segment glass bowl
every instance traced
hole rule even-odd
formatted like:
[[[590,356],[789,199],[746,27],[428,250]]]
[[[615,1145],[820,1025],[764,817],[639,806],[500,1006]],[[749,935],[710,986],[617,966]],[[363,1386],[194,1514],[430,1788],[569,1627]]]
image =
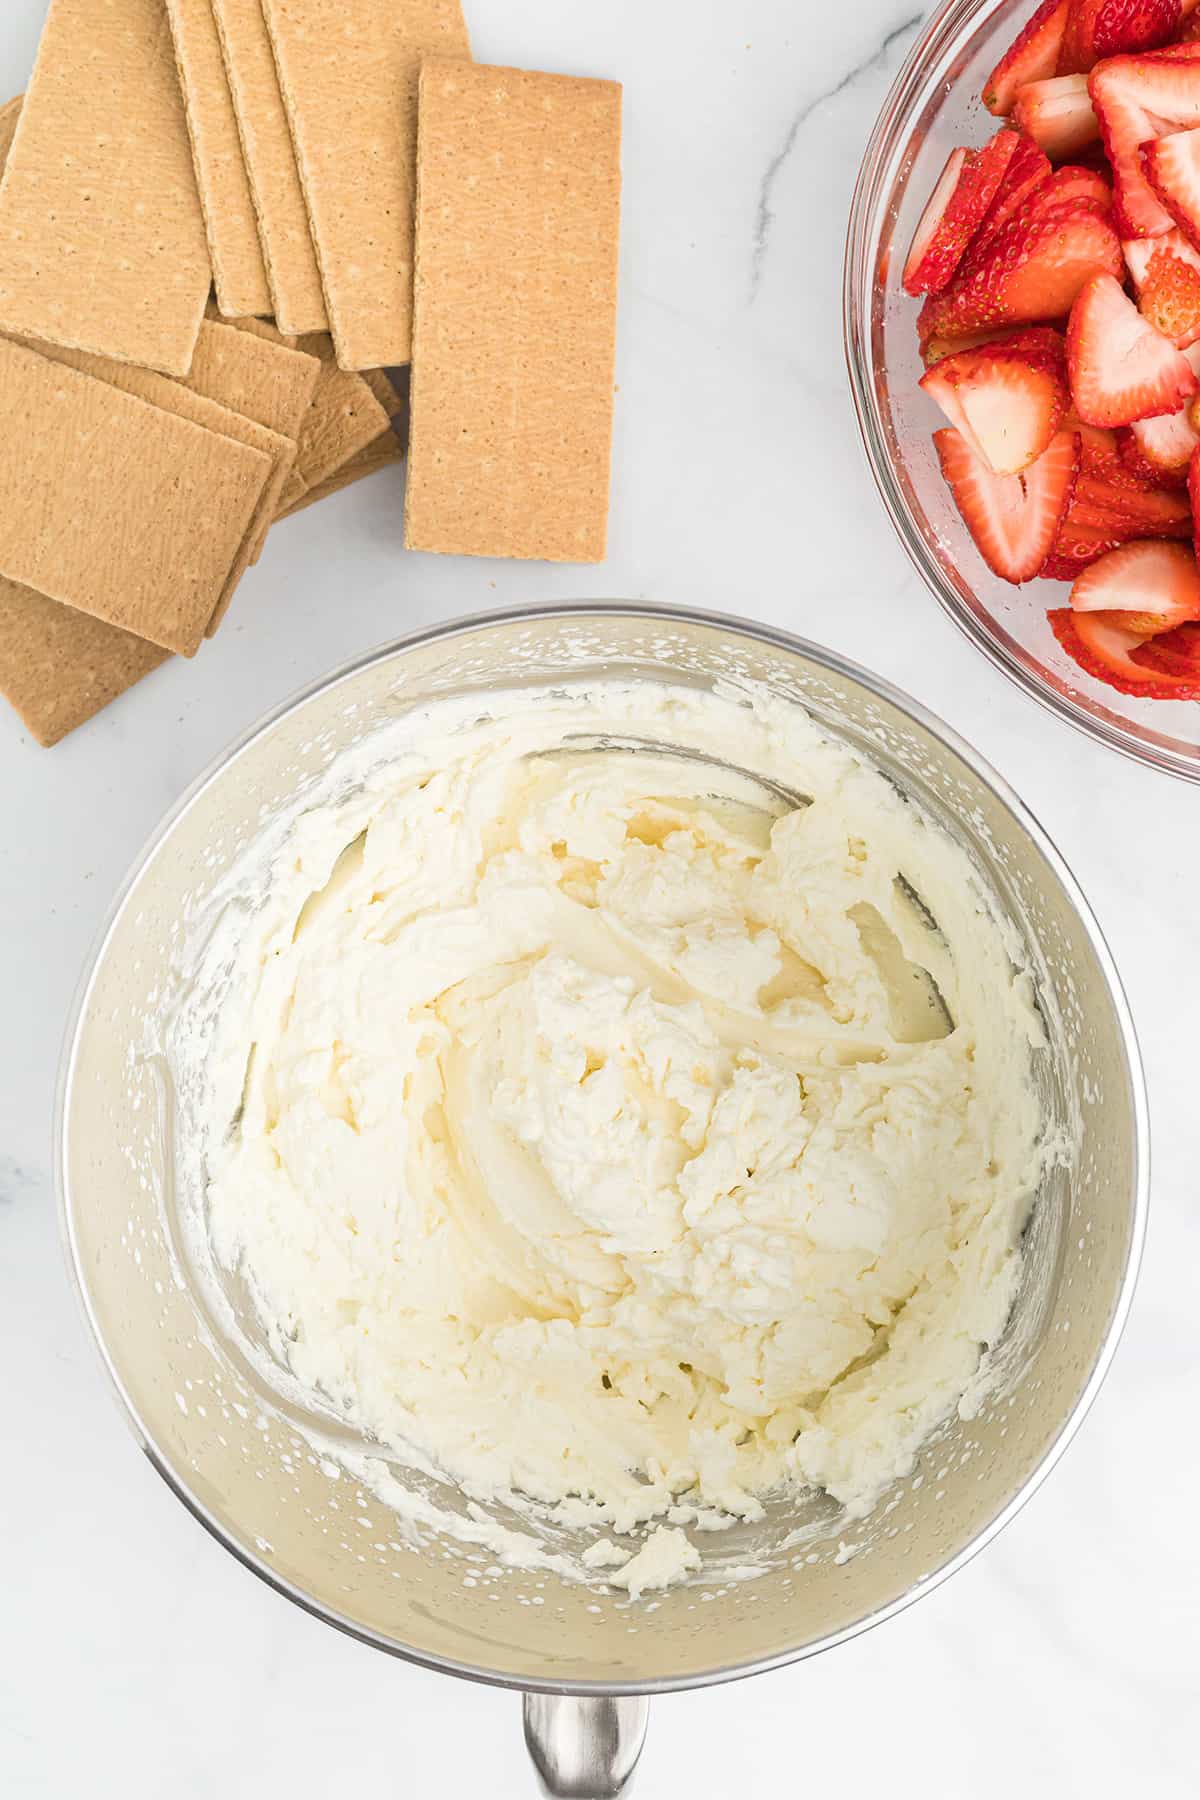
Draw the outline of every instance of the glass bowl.
[[[903,293],[900,276],[912,233],[952,146],[982,144],[999,126],[978,98],[986,77],[1033,10],[1032,0],[948,0],[925,26],[887,96],[866,149],[851,209],[844,275],[844,331],[851,390],[874,479],[905,550],[928,587],[960,629],[997,667],[1053,713],[1102,742],[1153,767],[1200,782],[1200,703],[1128,698],[1085,675],[1058,646],[1044,617],[1048,608],[1067,604],[1067,583],[1036,580],[1015,588],[992,574],[977,551],[941,478],[930,434],[946,421],[917,385],[923,370],[915,333],[919,303]]]

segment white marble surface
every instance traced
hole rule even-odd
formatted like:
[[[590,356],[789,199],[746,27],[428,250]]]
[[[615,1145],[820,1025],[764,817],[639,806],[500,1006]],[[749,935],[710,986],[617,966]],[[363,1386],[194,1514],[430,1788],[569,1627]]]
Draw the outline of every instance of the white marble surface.
[[[1196,1061],[1191,1013],[1199,1003],[1200,792],[1129,765],[1059,725],[1010,687],[965,644],[912,577],[868,483],[846,392],[840,348],[839,281],[843,219],[863,139],[915,25],[913,0],[722,0],[466,0],[480,58],[622,78],[628,102],[619,410],[611,556],[603,569],[558,569],[404,556],[397,484],[381,476],[280,528],[240,592],[230,623],[194,664],[175,663],[52,754],[34,748],[6,713],[0,719],[0,1362],[0,1793],[44,1799],[80,1793],[139,1800],[411,1794],[529,1796],[514,1699],[408,1668],[324,1629],[258,1584],[206,1537],[149,1471],[118,1419],[67,1288],[50,1186],[50,1110],[64,1017],[85,953],[114,888],[151,827],[194,774],[265,708],[351,654],[432,619],[529,599],[647,596],[752,614],[828,642],[911,690],[978,744],[1024,795],[1073,864],[1112,942],[1144,1042],[1157,1138],[1150,1244],[1133,1319],[1105,1392],[1060,1470],[999,1542],[951,1582],[882,1630],[798,1668],[745,1684],[664,1700],[655,1707],[640,1791],[650,1800],[777,1792],[996,1800],[1014,1793],[1102,1800],[1141,1790],[1165,1800],[1197,1792],[1200,1553],[1190,1503],[1200,1478]],[[0,96],[24,86],[46,0],[2,0]]]

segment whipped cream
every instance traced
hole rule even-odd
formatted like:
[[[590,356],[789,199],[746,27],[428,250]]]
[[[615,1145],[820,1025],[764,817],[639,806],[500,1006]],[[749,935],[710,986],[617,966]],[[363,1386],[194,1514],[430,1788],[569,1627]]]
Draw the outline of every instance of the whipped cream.
[[[682,1527],[760,1518],[765,1494],[787,1483],[824,1489],[854,1513],[865,1512],[960,1401],[1005,1324],[1018,1276],[1019,1236],[1043,1163],[1030,1061],[1041,1032],[1029,981],[967,855],[873,768],[791,706],[754,689],[707,692],[618,684],[498,695],[444,701],[389,727],[244,875],[255,907],[220,954],[231,960],[208,1030],[203,1104],[209,1244],[219,1264],[246,1282],[272,1357],[378,1447],[419,1453],[481,1502],[521,1495],[598,1534],[584,1567],[633,1594],[685,1576],[700,1560]],[[615,1547],[605,1533],[650,1533],[642,1547]]]

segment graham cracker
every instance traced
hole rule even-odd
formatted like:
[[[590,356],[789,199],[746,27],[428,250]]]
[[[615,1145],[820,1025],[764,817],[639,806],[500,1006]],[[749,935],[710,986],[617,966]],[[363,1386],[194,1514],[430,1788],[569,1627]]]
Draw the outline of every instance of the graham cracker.
[[[183,655],[193,655],[226,590],[234,564],[242,551],[273,464],[266,452],[191,422],[93,376],[6,340],[0,340],[0,414],[8,428],[0,440],[0,575]]]
[[[274,322],[269,320],[245,318],[233,322],[238,332],[293,350],[298,349],[299,341],[298,336],[281,333]],[[281,499],[281,507],[285,508],[296,501],[306,490],[307,485],[301,473],[298,456]],[[210,317],[214,316],[210,308]]]
[[[385,370],[381,368],[362,371],[362,375],[375,398],[393,420],[402,412],[404,402],[400,392]]]
[[[446,553],[588,562],[605,556],[612,421],[620,193],[621,90],[618,84],[429,59],[420,79],[414,335],[405,541],[409,548]]]
[[[284,507],[278,516],[282,519],[293,515],[383,468],[404,460],[403,446],[395,431],[389,428],[325,481],[310,488],[295,502]]]
[[[0,577],[0,695],[7,699],[33,737],[45,747],[53,745],[168,658],[170,653],[147,641]],[[0,175],[3,169],[21,107],[21,96],[0,107]]]
[[[402,403],[392,382],[382,371],[355,374],[338,368],[332,340],[327,332],[286,336],[273,323],[257,320],[238,320],[235,329],[299,350],[320,362],[320,371],[300,433],[296,469],[290,490],[283,497],[284,511],[294,510],[301,495],[311,487],[319,487],[383,434],[393,413]]]
[[[211,267],[163,0],[52,0],[0,194],[0,329],[177,374],[188,371],[211,282]]]
[[[293,441],[297,454],[293,454],[278,504],[282,508],[296,501],[307,489],[297,461],[299,439],[320,372],[320,361],[295,349],[272,327],[259,320],[239,320],[237,328],[207,319],[202,327],[189,383],[194,389]]]
[[[23,102],[23,96],[17,96],[0,107],[0,174],[2,174],[15,133]]]
[[[409,362],[411,352],[414,212],[418,75],[425,55],[470,58],[469,39],[459,0],[262,0],[322,279],[328,319],[340,367],[356,371]]]
[[[241,140],[276,319],[282,331],[292,335],[326,328],[327,317],[317,262],[261,0],[212,0]]]
[[[0,577],[0,691],[41,746],[52,746],[169,658],[170,653],[140,637],[61,604],[16,583]]]
[[[211,0],[166,0],[174,42],[198,189],[204,217],[217,299],[221,312],[229,317],[270,314],[272,303],[235,114]]]
[[[197,426],[263,453],[272,465],[249,523],[245,540],[231,566],[222,594],[205,631],[211,637],[227,610],[238,583],[248,567],[257,561],[286,489],[296,456],[296,440],[268,429],[189,386],[156,373],[59,347],[45,349],[45,354]]]
[[[297,466],[308,490],[320,486],[374,441],[390,426],[390,412],[375,395],[366,376],[342,370],[337,364],[331,337],[325,333],[308,335],[300,339],[300,348],[320,359],[321,370],[300,438]]]
[[[258,333],[206,319],[202,325],[192,369],[184,385],[284,437],[298,440],[321,370],[318,359]]]

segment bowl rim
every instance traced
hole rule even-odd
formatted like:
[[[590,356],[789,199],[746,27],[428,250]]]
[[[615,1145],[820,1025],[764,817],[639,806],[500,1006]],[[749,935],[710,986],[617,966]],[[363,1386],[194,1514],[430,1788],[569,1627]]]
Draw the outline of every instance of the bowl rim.
[[[866,460],[885,511],[912,566],[956,627],[1000,672],[1053,716],[1139,764],[1200,784],[1200,743],[1193,752],[1173,748],[1172,740],[1150,741],[1128,726],[1091,712],[1009,650],[1002,627],[990,615],[987,627],[963,603],[947,579],[915,521],[887,447],[877,395],[876,366],[871,347],[869,304],[863,299],[875,290],[876,226],[884,196],[893,190],[891,172],[908,158],[914,127],[913,115],[931,85],[931,72],[951,55],[967,31],[1013,5],[1013,0],[943,0],[913,43],[884,100],[867,141],[853,193],[844,246],[842,295],[843,346],[850,389]]]
[[[957,1572],[998,1535],[1041,1486],[1075,1435],[1106,1377],[1128,1318],[1143,1252],[1149,1203],[1150,1125],[1144,1066],[1129,1004],[1104,935],[1068,864],[1034,814],[984,757],[924,705],[846,657],[780,629],[725,613],[638,601],[577,601],[521,606],[463,615],[414,631],[353,657],[290,694],[217,753],[168,810],[129,865],[95,937],[68,1015],[56,1092],[53,1161],[60,1232],[72,1287],[124,1418],[152,1467],[205,1530],[246,1568],[303,1611],[363,1643],[429,1670],[511,1690],[575,1696],[648,1695],[700,1688],[778,1669],[843,1643],[895,1616]],[[611,1683],[589,1680],[530,1681],[403,1644],[321,1604],[232,1537],[208,1507],[188,1489],[142,1418],[109,1351],[89,1291],[74,1225],[74,1206],[67,1154],[67,1138],[79,1045],[93,989],[111,939],[141,876],[200,797],[257,742],[315,698],[372,668],[426,645],[535,619],[614,619],[699,623],[745,639],[799,654],[884,700],[944,743],[1007,808],[1049,865],[1073,904],[1099,965],[1114,1011],[1133,1113],[1133,1170],[1128,1251],[1109,1323],[1087,1380],[1039,1462],[1016,1492],[965,1546],[894,1600],[818,1640],[733,1664],[714,1666],[682,1677],[669,1675]]]

